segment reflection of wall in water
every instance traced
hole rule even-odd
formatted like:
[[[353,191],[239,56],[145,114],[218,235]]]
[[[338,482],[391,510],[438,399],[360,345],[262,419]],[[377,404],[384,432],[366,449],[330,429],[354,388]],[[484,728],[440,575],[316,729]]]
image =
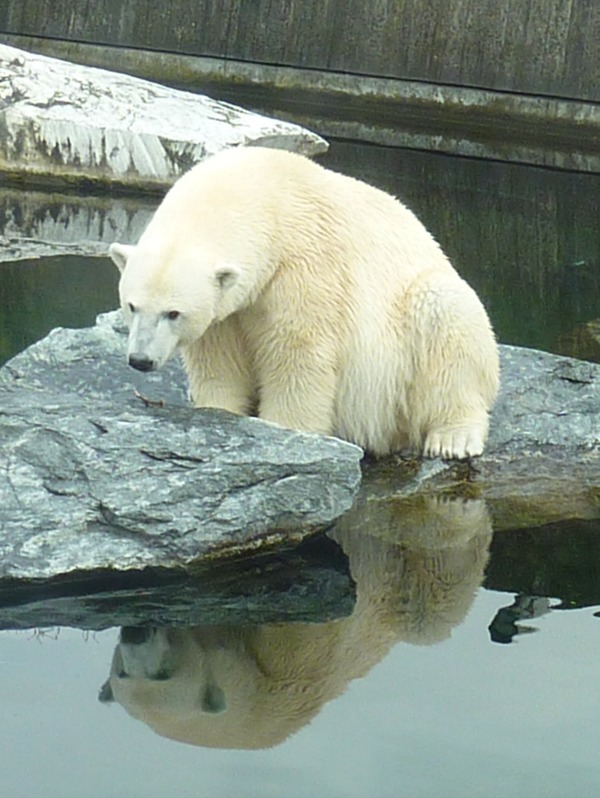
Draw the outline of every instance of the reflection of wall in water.
[[[82,255],[105,255],[109,244],[116,239],[132,243],[139,238],[160,198],[139,199],[73,195],[4,189],[0,193],[0,348],[0,365],[7,359],[42,337],[55,327],[79,327],[91,325],[98,312],[118,307],[117,272],[108,258],[86,257]]]
[[[497,532],[491,544],[491,556],[486,572],[485,587],[491,590],[530,595],[551,597],[559,601],[555,606],[564,609],[570,609],[600,605],[600,548],[598,544],[600,529],[600,521],[595,520],[573,520],[548,524],[530,529],[519,529]]]
[[[600,317],[600,226],[598,222],[598,198],[600,194],[600,175],[561,172],[530,167],[335,142],[324,161],[330,167],[355,175],[396,195],[414,210],[439,241],[460,273],[472,284],[486,305],[501,341],[551,350],[559,335],[575,326],[578,322]]]
[[[350,680],[363,676],[400,640],[424,645],[444,639],[465,618],[483,577],[491,531],[488,513],[483,501],[441,501],[424,496],[407,502],[381,501],[365,502],[339,522],[332,534],[349,558],[351,573],[357,584],[357,602],[352,616],[322,624],[274,624],[262,626],[226,626],[155,630],[151,636],[127,632],[115,651],[110,680],[101,691],[102,700],[117,699],[131,715],[145,722],[159,734],[196,745],[223,748],[260,748],[276,745],[308,723],[326,703],[342,693]]]
[[[88,245],[97,253],[104,252],[115,239],[132,243],[138,240],[160,200],[160,196],[131,198],[94,195],[81,190],[73,195],[20,190],[4,188],[0,193],[0,236],[9,239],[27,238],[59,244],[75,244]],[[93,243],[98,245],[94,250]]]

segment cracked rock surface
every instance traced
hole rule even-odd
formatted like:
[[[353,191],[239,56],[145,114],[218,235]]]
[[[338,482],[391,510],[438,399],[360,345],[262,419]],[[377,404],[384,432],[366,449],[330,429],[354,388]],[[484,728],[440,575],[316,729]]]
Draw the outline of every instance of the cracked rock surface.
[[[290,431],[256,419],[239,417],[221,411],[197,411],[186,404],[184,375],[176,362],[155,375],[139,375],[125,364],[125,332],[118,312],[100,317],[98,325],[87,330],[57,330],[3,366],[0,375],[0,579],[41,579],[78,571],[123,570],[151,567],[178,568],[204,557],[217,557],[297,540],[330,523],[350,507],[360,481],[361,449],[336,439]],[[137,387],[145,401],[133,393]]]
[[[501,345],[501,386],[499,395],[490,415],[490,435],[483,455],[470,463],[443,462],[439,460],[374,463],[365,469],[358,503],[369,501],[373,513],[374,500],[393,509],[395,513],[403,512],[400,502],[414,494],[451,499],[485,499],[495,531],[527,528],[571,520],[589,520],[600,518],[600,365],[521,347]]]
[[[364,464],[359,494],[361,450],[341,441],[285,430],[258,420],[188,407],[184,376],[177,362],[150,376],[131,370],[125,363],[125,331],[119,311],[101,316],[95,327],[85,330],[57,330],[0,368],[0,580],[48,579],[59,575],[148,568],[184,568],[193,563],[292,544],[346,512],[341,523],[356,529],[356,534],[397,535],[398,524],[409,524],[413,534],[422,537],[423,522],[410,514],[414,497],[433,502],[435,519],[448,501],[484,502],[495,530],[522,529],[573,519],[592,519],[600,517],[600,366],[532,350],[501,346],[502,388],[491,418],[490,438],[485,453],[472,465],[392,458]]]

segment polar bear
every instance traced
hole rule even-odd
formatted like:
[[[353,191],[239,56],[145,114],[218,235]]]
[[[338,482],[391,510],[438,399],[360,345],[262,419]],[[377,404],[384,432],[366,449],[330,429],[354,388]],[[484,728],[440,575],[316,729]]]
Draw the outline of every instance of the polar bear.
[[[340,520],[329,534],[344,550],[356,588],[356,603],[351,616],[322,623],[274,623],[262,625],[221,624],[190,627],[124,627],[115,648],[109,678],[100,689],[100,701],[120,703],[129,715],[149,725],[157,734],[186,743],[205,747],[256,749],[279,744],[315,718],[325,704],[342,694],[351,680],[365,676],[399,641],[424,646],[446,639],[467,615],[483,578],[491,535],[491,521],[483,500],[445,501],[429,496],[416,496],[407,501],[367,501]]]
[[[488,429],[488,412],[498,390],[498,352],[488,317],[475,292],[461,279],[430,234],[407,207],[389,195],[358,180],[330,171],[302,156],[270,148],[246,147],[225,150],[190,169],[168,192],[135,247],[113,243],[108,253],[121,271],[119,298],[130,328],[128,355],[130,365],[144,372],[160,368],[178,349],[182,353],[194,405],[222,408],[238,414],[253,414],[286,427],[342,437],[379,456],[404,448],[447,458],[473,457],[482,453]]]

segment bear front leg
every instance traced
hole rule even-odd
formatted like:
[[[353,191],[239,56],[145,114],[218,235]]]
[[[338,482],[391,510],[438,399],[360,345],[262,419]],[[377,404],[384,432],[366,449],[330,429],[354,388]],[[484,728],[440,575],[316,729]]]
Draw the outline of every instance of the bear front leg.
[[[264,368],[261,377],[259,391],[259,417],[287,428],[329,435],[333,434],[334,399],[335,395],[335,370],[325,368],[312,355],[293,353],[283,360],[278,367]]]
[[[230,318],[209,328],[198,341],[182,350],[185,367],[189,383],[190,398],[196,407],[210,407],[223,409],[241,415],[251,414],[255,404],[255,390],[249,366],[248,356],[234,319]]]

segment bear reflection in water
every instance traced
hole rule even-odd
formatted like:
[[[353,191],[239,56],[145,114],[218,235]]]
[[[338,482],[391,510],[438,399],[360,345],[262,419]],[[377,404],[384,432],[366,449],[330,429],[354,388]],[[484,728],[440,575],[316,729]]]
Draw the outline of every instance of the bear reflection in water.
[[[100,701],[118,701],[130,715],[145,722],[162,736],[205,747],[257,749],[276,745],[308,723],[328,701],[343,693],[349,681],[365,675],[399,641],[426,645],[445,639],[466,616],[483,577],[492,530],[484,501],[444,501],[419,496],[409,502],[368,502],[337,523],[333,536],[348,556],[351,573],[357,587],[357,600],[352,616],[319,624],[287,623],[252,626],[230,625],[183,628],[124,628],[114,654],[110,676],[100,691]]]

